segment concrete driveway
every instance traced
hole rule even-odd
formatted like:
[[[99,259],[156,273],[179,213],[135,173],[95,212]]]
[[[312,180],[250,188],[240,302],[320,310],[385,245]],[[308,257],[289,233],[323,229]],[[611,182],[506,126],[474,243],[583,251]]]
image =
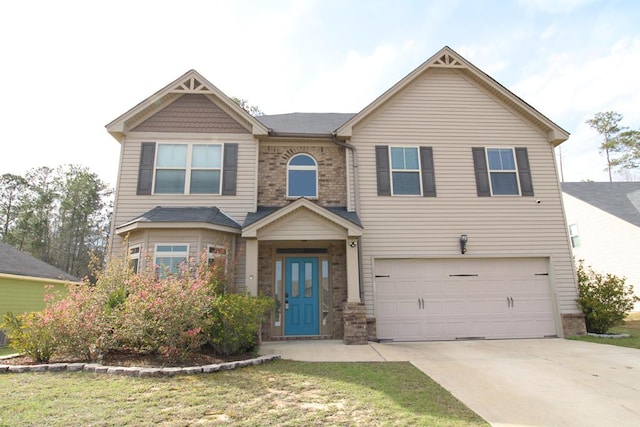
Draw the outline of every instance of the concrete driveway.
[[[409,361],[448,390],[456,397],[494,426],[640,426],[640,350],[559,339],[508,340],[402,343],[371,343],[366,346],[344,346],[340,341],[303,341],[265,344],[261,348],[261,354],[278,353],[285,359],[319,361]]]

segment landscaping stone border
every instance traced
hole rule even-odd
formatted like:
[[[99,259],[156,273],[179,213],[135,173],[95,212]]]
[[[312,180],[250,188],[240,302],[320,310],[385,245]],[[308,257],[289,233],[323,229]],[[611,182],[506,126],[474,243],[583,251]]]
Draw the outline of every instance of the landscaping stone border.
[[[59,372],[63,371],[72,372],[91,372],[103,374],[128,376],[137,377],[158,377],[182,375],[188,375],[212,373],[224,370],[230,370],[250,366],[254,366],[280,359],[281,355],[266,355],[251,359],[199,366],[183,367],[167,367],[161,368],[139,367],[109,366],[93,363],[60,363],[29,365],[8,365],[2,364],[0,358],[0,374],[5,373],[42,372]]]

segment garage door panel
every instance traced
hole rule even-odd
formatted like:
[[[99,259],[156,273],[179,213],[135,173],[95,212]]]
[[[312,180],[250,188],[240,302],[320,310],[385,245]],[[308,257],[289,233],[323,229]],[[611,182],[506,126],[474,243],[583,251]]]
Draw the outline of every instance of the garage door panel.
[[[376,260],[376,303],[375,307],[379,336],[401,341],[424,340],[447,340],[463,338],[525,338],[549,336],[557,334],[547,270],[548,259],[459,259],[429,260],[413,259],[409,260]]]

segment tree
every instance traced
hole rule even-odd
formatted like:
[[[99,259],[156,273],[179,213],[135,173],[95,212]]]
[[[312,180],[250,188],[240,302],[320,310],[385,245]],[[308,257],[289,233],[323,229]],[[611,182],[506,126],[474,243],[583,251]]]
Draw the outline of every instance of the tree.
[[[264,115],[263,111],[259,107],[254,105],[250,105],[248,100],[237,97],[232,97],[232,100],[238,105],[246,111],[253,116],[260,116]]]
[[[599,134],[603,136],[603,141],[599,148],[600,153],[605,152],[607,163],[607,169],[609,177],[609,181],[612,182],[612,175],[611,168],[612,166],[611,153],[614,152],[620,151],[622,142],[618,139],[620,134],[625,128],[618,125],[624,116],[614,111],[596,113],[592,119],[586,120],[586,123],[592,128],[596,130]]]
[[[42,167],[31,170],[23,177],[17,175],[7,174],[0,176],[0,240],[28,253],[73,275],[82,277],[90,273],[92,260],[100,264],[104,258],[107,244],[112,193],[100,179],[86,168],[73,165],[55,168]]]
[[[622,170],[631,170],[640,168],[640,130],[629,130],[620,133],[618,137],[622,154],[621,157],[612,161],[612,165],[616,166]]]
[[[54,245],[56,249],[51,260],[54,265],[76,276],[83,276],[89,274],[90,255],[93,254],[102,259],[106,245],[105,233],[108,221],[105,209],[107,205],[105,198],[111,194],[106,185],[97,176],[86,168],[73,165],[69,165],[65,168],[60,168],[58,172],[60,176],[59,187],[59,206],[54,225]]]
[[[19,214],[22,208],[22,202],[21,197],[25,192],[27,188],[27,181],[21,176],[7,173],[0,176],[0,208],[1,240],[6,243],[12,244],[10,231],[12,231]]]

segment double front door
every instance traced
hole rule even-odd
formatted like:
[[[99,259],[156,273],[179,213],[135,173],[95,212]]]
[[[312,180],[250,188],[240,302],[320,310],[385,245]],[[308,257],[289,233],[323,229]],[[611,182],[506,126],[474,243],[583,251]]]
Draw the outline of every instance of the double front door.
[[[310,257],[297,257],[295,258],[287,258],[285,264],[285,335],[319,335],[319,311],[318,258]]]

